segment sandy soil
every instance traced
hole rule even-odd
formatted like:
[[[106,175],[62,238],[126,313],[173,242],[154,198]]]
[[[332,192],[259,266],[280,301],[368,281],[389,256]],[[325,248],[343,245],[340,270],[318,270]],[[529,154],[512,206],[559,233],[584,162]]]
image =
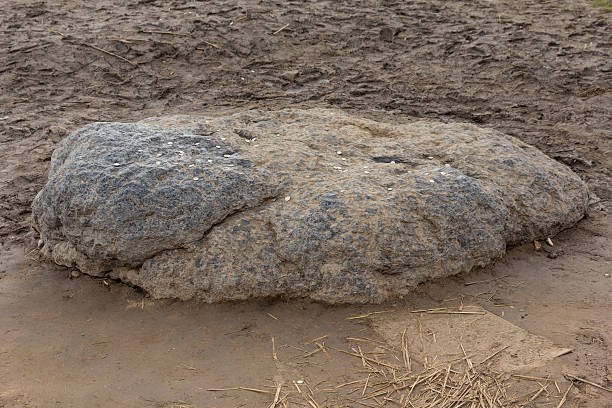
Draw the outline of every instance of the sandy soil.
[[[15,1],[0,0],[0,344],[0,407],[179,407],[268,406],[271,396],[244,391],[210,392],[209,388],[238,386],[271,389],[274,382],[304,379],[321,405],[333,405],[322,384],[338,384],[360,378],[360,362],[340,353],[321,352],[304,359],[302,350],[313,350],[309,340],[327,334],[326,344],[346,350],[349,337],[386,338],[365,319],[345,320],[349,316],[381,309],[403,310],[449,305],[443,300],[464,295],[464,303],[478,305],[572,352],[525,374],[554,377],[563,392],[569,384],[561,375],[566,371],[607,387],[612,387],[612,278],[612,220],[610,216],[612,193],[612,15],[577,1],[347,1],[241,1],[195,2],[142,0],[138,2]],[[174,302],[151,302],[134,288],[84,277],[69,279],[70,271],[38,261],[29,221],[31,200],[45,181],[51,153],[65,134],[90,121],[132,121],[168,113],[218,113],[252,107],[277,108],[287,106],[337,107],[368,117],[408,121],[418,117],[474,122],[515,136],[574,168],[588,183],[593,195],[589,218],[554,239],[555,246],[536,253],[531,245],[513,249],[496,267],[423,286],[404,302],[373,307],[330,307],[296,301],[209,305]],[[563,406],[612,407],[612,394],[578,382]],[[556,407],[561,398],[556,390],[530,404]],[[528,381],[517,381],[518,392],[536,392],[540,386]],[[465,282],[492,278],[501,279],[469,286]],[[275,337],[278,360],[272,358],[271,337]]]

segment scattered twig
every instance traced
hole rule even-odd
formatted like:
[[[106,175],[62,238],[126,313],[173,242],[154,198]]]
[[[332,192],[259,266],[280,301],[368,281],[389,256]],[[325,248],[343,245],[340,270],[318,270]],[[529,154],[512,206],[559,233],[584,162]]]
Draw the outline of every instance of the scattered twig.
[[[138,64],[127,59],[119,55],[103,49],[91,44],[85,43],[81,43],[81,44],[89,47],[119,59],[134,66],[137,66]]]
[[[276,350],[275,343],[275,339],[272,335],[271,339],[272,343],[272,351],[273,359],[276,361],[278,361]]]
[[[566,373],[564,373],[565,376],[570,378],[571,379],[588,384],[592,386],[608,392],[612,393],[612,389],[609,388],[590,381],[583,378],[577,377],[573,375]]]
[[[201,40],[200,38],[200,41],[207,45],[211,46],[212,47],[220,50],[223,48],[218,45],[210,42],[209,42],[205,40]],[[197,48],[195,49],[202,50],[206,50],[202,48]]]
[[[289,27],[289,24],[285,24],[285,25],[272,33],[274,35],[275,35],[282,31],[288,27]]]
[[[468,286],[481,283],[485,283],[494,281],[502,279],[507,277],[511,275],[507,274],[496,278],[495,278],[483,280],[468,282],[464,283],[464,286]]]
[[[240,390],[244,391],[248,391],[258,393],[269,394],[273,394],[269,391],[247,387],[231,387],[227,388],[217,388],[207,389],[207,391],[215,392],[226,391]]]
[[[157,34],[170,35],[179,36],[192,37],[192,35],[187,33],[173,32],[168,31],[148,30],[140,30],[136,32],[151,34]]]
[[[381,311],[377,311],[371,312],[361,315],[349,317],[346,318],[346,320],[352,320],[366,318],[373,315],[387,313],[393,311],[391,310],[383,310]]]
[[[569,392],[573,386],[573,382],[570,381],[570,384],[556,408],[561,408],[566,401],[567,397],[567,396]]]

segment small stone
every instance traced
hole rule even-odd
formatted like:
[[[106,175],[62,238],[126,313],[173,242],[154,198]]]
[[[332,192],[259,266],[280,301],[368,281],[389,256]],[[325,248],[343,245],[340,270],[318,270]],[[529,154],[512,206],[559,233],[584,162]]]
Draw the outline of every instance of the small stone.
[[[214,147],[218,148],[216,149],[221,149],[221,146],[218,145]]]
[[[156,161],[156,165],[161,165],[161,161]]]
[[[396,164],[396,162],[395,161],[391,161],[390,164]]]
[[[158,153],[157,156],[157,157],[161,157],[162,155],[162,153]]]
[[[297,70],[289,70],[291,71],[286,71],[281,73],[279,76],[283,79],[287,80],[288,81],[294,81],[299,74],[299,71]]]
[[[80,277],[81,275],[81,273],[77,270],[72,270],[70,274],[70,278],[72,279],[76,279]]]
[[[340,151],[335,152],[339,155],[340,155],[343,153]]]
[[[120,166],[120,163],[116,163],[118,162],[114,163],[113,162],[113,166],[118,167],[116,166]]]
[[[428,181],[431,183],[435,183],[435,180],[431,179]]]
[[[200,179],[197,177],[193,177],[194,182],[195,181],[198,181]]]
[[[302,380],[297,380],[296,383],[298,384],[302,384],[305,382]]]
[[[39,239],[37,245],[39,249],[43,247],[44,245],[44,241],[41,239]]]
[[[547,238],[546,241],[547,244],[552,247],[554,246],[553,241],[549,238]]]
[[[208,163],[212,163],[214,161],[210,159],[207,160]]]
[[[434,159],[434,157],[432,156],[428,156],[428,159]]]
[[[363,172],[366,174],[370,174],[370,172],[368,171]]]
[[[394,190],[390,187],[386,189],[389,191],[391,191]]]
[[[167,142],[168,145],[173,145],[173,142]]]
[[[289,196],[287,196],[283,199],[285,199],[285,201],[290,201],[291,197]]]
[[[608,277],[608,279],[611,275],[609,273],[605,273],[604,276],[604,277]]]
[[[194,146],[199,146],[200,144],[200,142],[198,142],[194,144],[196,145]]]

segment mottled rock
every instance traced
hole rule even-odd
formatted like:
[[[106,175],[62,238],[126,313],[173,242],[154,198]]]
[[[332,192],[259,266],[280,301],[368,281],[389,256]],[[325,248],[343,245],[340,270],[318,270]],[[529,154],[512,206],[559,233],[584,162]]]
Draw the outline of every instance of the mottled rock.
[[[376,302],[409,293],[418,283],[487,265],[503,255],[507,246],[550,236],[582,219],[588,205],[587,186],[565,166],[551,159],[536,149],[499,132],[470,125],[421,121],[406,125],[395,125],[356,118],[338,111],[317,109],[270,111],[252,110],[224,117],[176,116],[149,119],[136,123],[94,123],[70,135],[53,154],[49,181],[33,202],[33,221],[44,242],[43,253],[61,265],[75,266],[85,273],[118,278],[139,286],[156,298],[172,297],[210,302],[271,296],[306,297],[333,303]]]

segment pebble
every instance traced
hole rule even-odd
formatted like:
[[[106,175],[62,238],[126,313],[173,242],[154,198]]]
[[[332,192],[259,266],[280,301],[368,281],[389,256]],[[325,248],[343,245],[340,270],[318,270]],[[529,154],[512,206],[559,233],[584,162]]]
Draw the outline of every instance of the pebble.
[[[162,153],[158,153],[157,156],[157,157],[161,157],[162,155]]]
[[[76,270],[72,270],[74,271],[71,271],[70,276],[71,279],[76,279],[80,277],[81,275],[82,274],[78,271]]]
[[[113,166],[117,166],[116,167],[121,165],[119,164],[121,163],[113,163]]]
[[[221,146],[218,145],[214,147],[218,148],[216,149],[221,149]]]
[[[195,181],[198,181],[200,179],[197,177],[193,177],[194,182]]]
[[[285,201],[290,201],[291,197],[290,196],[286,196],[285,199]]]
[[[436,182],[432,179],[430,179],[429,181],[430,183],[434,183]]]
[[[368,171],[363,172],[366,174],[367,174],[371,173]]]
[[[391,188],[387,188],[388,191],[392,191],[394,189]]]
[[[339,155],[340,155],[343,153],[340,151],[335,152]]]
[[[173,142],[169,142],[166,144],[170,145],[173,145]]]
[[[156,161],[156,165],[161,165],[161,161]]]
[[[305,382],[302,380],[297,380],[296,383],[298,384],[302,384]]]

